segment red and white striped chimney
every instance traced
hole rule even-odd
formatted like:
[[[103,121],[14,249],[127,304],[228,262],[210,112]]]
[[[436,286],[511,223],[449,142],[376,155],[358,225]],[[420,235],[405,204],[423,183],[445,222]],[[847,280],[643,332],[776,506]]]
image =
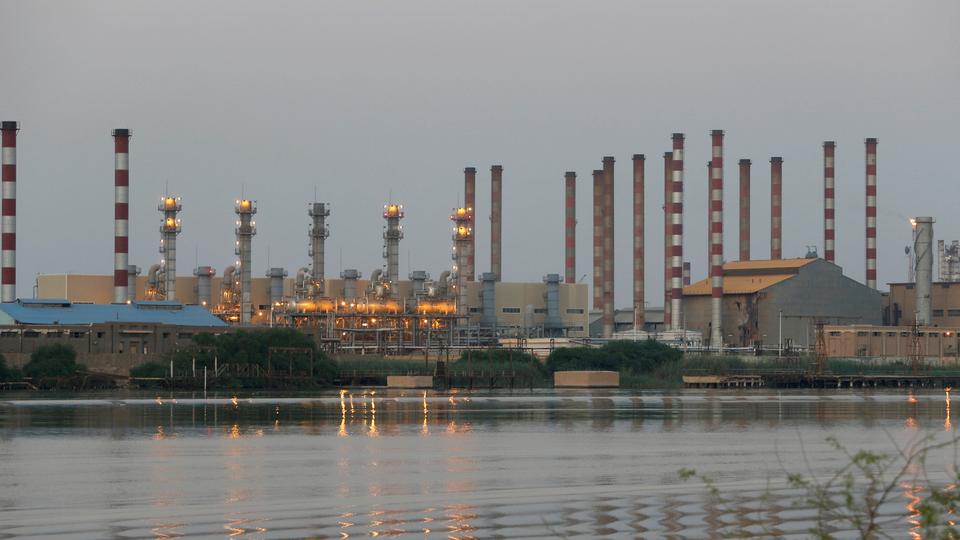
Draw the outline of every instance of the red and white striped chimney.
[[[603,264],[604,260],[603,247],[603,231],[604,221],[603,214],[605,200],[603,170],[593,170],[593,310],[603,311],[603,289],[604,283]]]
[[[682,322],[682,278],[683,256],[683,210],[684,134],[675,132],[672,136],[673,141],[671,200],[671,328],[675,330],[681,328]]]
[[[868,138],[865,140],[866,160],[866,256],[866,286],[877,289],[877,245],[876,240],[877,226],[876,219],[877,215],[876,204],[877,187],[876,170],[876,155],[878,142],[876,138]]]
[[[751,223],[751,211],[750,207],[751,189],[750,183],[751,163],[750,159],[740,159],[739,165],[739,260],[744,261],[750,261]]]
[[[128,301],[128,265],[129,227],[128,223],[129,193],[129,139],[132,134],[130,129],[114,129],[112,133],[115,146],[115,211],[114,282],[114,303],[124,303]]]
[[[835,200],[835,141],[824,141],[823,146],[824,172],[824,259],[829,262],[835,263]]]
[[[603,266],[604,280],[603,320],[602,325],[603,337],[612,337],[615,329],[614,294],[615,257],[614,226],[614,156],[604,156],[603,164],[604,196],[605,200],[604,209],[604,262]]]
[[[710,181],[711,191],[709,203],[711,212],[710,217],[711,228],[710,251],[711,301],[712,328],[710,340],[711,347],[718,350],[722,349],[723,344],[722,319],[723,275],[723,144],[724,131],[720,130],[713,130],[711,134],[712,144],[712,163]]]
[[[2,266],[0,270],[0,289],[2,289],[2,302],[16,302],[16,140],[19,124],[15,121],[1,121],[0,128],[2,143],[2,201],[2,238],[0,238]]]
[[[490,213],[491,227],[490,231],[491,237],[490,253],[491,259],[490,270],[496,277],[496,281],[502,281],[502,175],[503,169],[502,165],[493,165],[491,168],[491,215]]]
[[[771,167],[771,241],[770,258],[774,260],[782,259],[782,157],[776,156],[770,159]]]
[[[671,241],[672,237],[671,230],[672,216],[671,218],[672,182],[672,152],[665,152],[663,156],[664,162],[664,225],[663,229],[664,233],[664,314],[663,325],[665,330],[670,330],[671,316],[670,311],[671,305],[672,289],[671,270],[672,266],[671,262],[672,250]]]
[[[471,236],[465,257],[466,263],[466,267],[464,270],[464,281],[475,281],[475,245],[476,231],[475,222],[476,210],[475,205],[476,183],[476,169],[473,167],[467,167],[464,171],[465,175],[464,184],[464,207],[468,209],[471,217],[469,225],[473,233]]]
[[[565,283],[570,284],[576,283],[576,173],[572,171],[565,172],[565,228],[564,242],[565,248]]]
[[[643,330],[645,321],[644,294],[645,277],[644,256],[645,247],[644,226],[645,217],[644,206],[645,156],[641,154],[634,154],[633,159],[633,284],[634,330]]]

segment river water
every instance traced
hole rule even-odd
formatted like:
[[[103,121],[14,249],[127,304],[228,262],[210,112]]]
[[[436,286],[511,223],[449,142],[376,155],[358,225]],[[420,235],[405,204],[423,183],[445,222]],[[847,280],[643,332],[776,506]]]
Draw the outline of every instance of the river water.
[[[680,391],[676,392],[554,391],[437,394],[412,391],[356,390],[342,393],[253,397],[121,394],[52,397],[0,394],[0,538],[363,538],[377,536],[409,538],[708,538],[748,529],[763,535],[806,537],[812,513],[794,506],[800,496],[781,481],[789,471],[825,476],[847,463],[825,440],[832,435],[850,448],[889,452],[929,434],[942,440],[953,436],[949,392],[775,391]],[[904,480],[885,509],[892,537],[906,537],[911,529],[912,484]],[[678,478],[683,467],[707,474],[726,500],[711,499],[703,482]],[[926,467],[934,478],[944,478],[953,461],[952,451],[931,456]]]

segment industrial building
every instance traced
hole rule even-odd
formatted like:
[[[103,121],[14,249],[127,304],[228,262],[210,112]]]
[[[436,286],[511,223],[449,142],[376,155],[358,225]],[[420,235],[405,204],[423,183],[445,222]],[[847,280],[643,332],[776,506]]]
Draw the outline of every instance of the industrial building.
[[[949,282],[941,281],[932,283],[930,290],[930,326],[941,327],[960,327],[960,282]],[[884,300],[884,323],[893,326],[912,326],[917,320],[916,283],[889,283],[890,291]]]
[[[960,346],[960,326],[941,327],[887,326],[855,325],[842,326],[824,325],[824,340],[826,356],[832,358],[879,358],[907,363],[916,357],[925,365],[950,366],[958,366]]]
[[[815,328],[817,323],[875,325],[881,324],[881,293],[844,275],[841,268],[822,259],[804,259],[761,260],[729,262],[723,265],[722,333],[725,346],[748,347],[759,343],[767,347],[811,347],[815,345]],[[705,339],[712,334],[711,282],[705,279],[684,288],[685,329],[701,332]]]

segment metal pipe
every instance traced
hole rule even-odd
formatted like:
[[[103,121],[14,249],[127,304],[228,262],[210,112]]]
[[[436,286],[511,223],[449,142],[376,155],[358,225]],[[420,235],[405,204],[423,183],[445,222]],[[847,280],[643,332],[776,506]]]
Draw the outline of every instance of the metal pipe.
[[[712,143],[712,162],[710,180],[711,189],[709,202],[711,231],[710,246],[711,305],[712,327],[710,341],[712,349],[721,350],[723,346],[722,315],[723,283],[723,144],[724,131],[714,129],[711,133]]]
[[[603,160],[604,202],[604,223],[603,232],[604,236],[603,269],[604,280],[603,301],[602,335],[607,338],[612,337],[615,329],[614,312],[615,259],[614,224],[614,167],[615,159],[611,156],[605,156]]]
[[[771,167],[771,239],[770,258],[774,260],[782,259],[782,157],[776,156],[770,159]]]
[[[671,329],[675,330],[681,328],[682,322],[682,278],[683,256],[683,190],[684,160],[684,134],[675,132],[672,137],[673,147],[672,164],[671,201]]]
[[[865,168],[866,184],[866,285],[873,289],[877,289],[877,247],[876,238],[877,228],[876,219],[877,215],[876,204],[877,189],[876,166],[877,138],[867,138],[865,142],[866,160]]]
[[[162,255],[161,266],[164,277],[163,282],[164,300],[176,301],[176,240],[181,231],[181,222],[177,215],[182,209],[180,197],[169,196],[161,197],[158,209],[163,215],[160,231],[161,235],[160,251]]]
[[[604,191],[603,170],[593,170],[593,305],[594,310],[602,311],[603,305],[603,297],[604,277],[603,268],[604,256],[603,229]]]
[[[128,271],[129,221],[129,140],[132,134],[130,129],[114,129],[112,133],[115,149],[115,205],[114,280],[114,303],[124,303],[128,301]]]
[[[310,238],[310,247],[307,254],[313,259],[310,274],[311,280],[318,297],[326,295],[325,286],[325,241],[331,233],[325,223],[325,219],[331,214],[327,203],[315,202],[308,207],[308,213],[312,220],[312,224],[309,232]]]
[[[470,221],[468,225],[471,231],[475,230],[474,214],[475,216],[476,170],[474,167],[467,167],[464,171],[465,175],[464,182],[464,208],[469,209],[470,215]],[[465,265],[463,269],[465,281],[473,281],[475,278],[475,239],[472,235],[464,251],[465,261]]]
[[[491,166],[491,210],[490,219],[491,223],[490,234],[490,253],[491,261],[490,265],[491,273],[495,274],[497,282],[502,280],[502,176],[503,168],[500,164]]]
[[[565,172],[565,275],[565,283],[571,284],[576,283],[576,173],[571,171]]]
[[[17,297],[16,292],[16,139],[19,128],[19,123],[15,121],[1,121],[0,126],[0,139],[2,139],[2,156],[0,162],[2,181],[2,236],[0,240],[2,267],[0,271],[0,286],[2,302],[15,302]]]
[[[644,259],[645,249],[645,234],[644,230],[645,220],[644,204],[645,158],[644,154],[634,154],[633,159],[633,290],[634,330],[643,330],[645,321],[644,299],[645,263]]]
[[[836,234],[835,229],[836,225],[835,218],[835,141],[826,141],[823,143],[824,175],[824,259],[829,262],[835,263],[835,242]]]
[[[750,207],[751,189],[751,160],[742,158],[739,162],[740,197],[739,204],[739,260],[744,261],[750,261],[751,223],[751,211]]]

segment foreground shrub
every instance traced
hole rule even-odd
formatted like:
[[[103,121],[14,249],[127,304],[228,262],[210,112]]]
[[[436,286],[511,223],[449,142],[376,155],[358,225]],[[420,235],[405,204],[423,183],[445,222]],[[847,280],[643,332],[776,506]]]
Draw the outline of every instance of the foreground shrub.
[[[34,379],[65,377],[70,377],[85,369],[83,365],[76,363],[76,351],[69,345],[58,343],[39,347],[31,356],[31,360],[24,366],[23,371],[25,375]]]
[[[1,353],[0,355],[0,382],[4,382],[17,381],[22,379],[22,374],[19,369],[8,367],[6,359]]]

